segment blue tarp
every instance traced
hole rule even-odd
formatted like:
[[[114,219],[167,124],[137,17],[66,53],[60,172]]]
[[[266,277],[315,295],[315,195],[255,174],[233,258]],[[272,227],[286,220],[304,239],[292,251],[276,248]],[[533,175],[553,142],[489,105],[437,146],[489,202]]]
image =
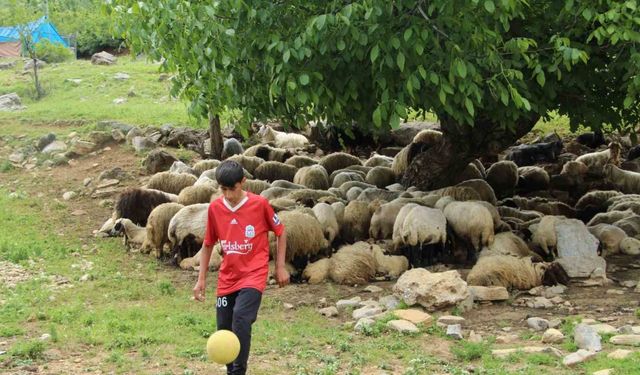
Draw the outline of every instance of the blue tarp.
[[[66,47],[68,47],[68,43],[62,38],[52,23],[44,16],[39,19],[24,26],[30,33],[35,44],[42,39],[46,39],[53,43],[58,43],[62,44]],[[13,26],[11,27],[0,27],[0,43],[5,42],[20,42],[20,26]]]

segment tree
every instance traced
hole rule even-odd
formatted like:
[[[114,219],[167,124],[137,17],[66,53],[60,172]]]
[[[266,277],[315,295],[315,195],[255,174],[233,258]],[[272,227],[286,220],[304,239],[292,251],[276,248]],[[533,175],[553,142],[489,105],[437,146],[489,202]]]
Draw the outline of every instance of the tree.
[[[229,0],[203,4],[177,0],[139,2],[116,0],[116,9],[128,22],[129,38],[157,57],[165,57],[167,67],[178,71],[178,88],[200,108],[202,103],[216,102],[207,108],[240,108],[245,123],[256,118],[278,118],[298,126],[319,118],[342,128],[348,135],[355,130],[380,134],[398,126],[409,110],[430,111],[438,115],[445,138],[441,145],[414,156],[402,182],[428,190],[450,184],[472,158],[501,151],[531,130],[540,117],[552,110],[570,116],[572,128],[582,123],[597,129],[606,123],[619,129],[639,123],[637,97],[640,90],[640,55],[638,51],[640,15],[636,1],[464,0],[437,0],[285,1]]]

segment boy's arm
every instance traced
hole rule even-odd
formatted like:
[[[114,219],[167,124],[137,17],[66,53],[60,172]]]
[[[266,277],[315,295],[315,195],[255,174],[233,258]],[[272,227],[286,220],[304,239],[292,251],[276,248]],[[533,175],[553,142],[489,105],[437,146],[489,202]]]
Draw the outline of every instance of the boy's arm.
[[[209,268],[209,264],[213,248],[213,244],[208,246],[203,244],[201,251],[200,258],[200,265],[198,279],[196,284],[193,290],[195,299],[202,302],[205,300],[206,278],[206,274]]]
[[[286,250],[286,229],[284,229],[280,235],[276,237],[277,239],[276,265],[276,280],[279,286],[283,287],[289,283],[290,276],[285,266]]]

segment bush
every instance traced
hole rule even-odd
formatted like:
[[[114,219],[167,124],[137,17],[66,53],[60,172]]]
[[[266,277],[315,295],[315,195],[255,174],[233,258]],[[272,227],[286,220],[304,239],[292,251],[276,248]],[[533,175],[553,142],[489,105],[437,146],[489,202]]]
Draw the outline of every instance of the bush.
[[[73,53],[67,48],[63,45],[59,43],[52,43],[48,40],[40,40],[35,46],[36,55],[39,59],[43,60],[48,63],[57,63],[62,62],[69,59],[73,57]]]

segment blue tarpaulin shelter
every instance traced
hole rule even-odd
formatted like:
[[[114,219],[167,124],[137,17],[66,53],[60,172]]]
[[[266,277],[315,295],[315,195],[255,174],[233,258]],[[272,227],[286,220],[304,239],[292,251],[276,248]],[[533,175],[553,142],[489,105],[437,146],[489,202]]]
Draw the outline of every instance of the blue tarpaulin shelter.
[[[59,43],[68,48],[68,43],[64,40],[55,27],[46,16],[44,16],[33,22],[20,26],[0,27],[0,57],[7,56],[20,56],[20,31],[22,27],[29,32],[35,44],[36,43],[45,39],[50,41],[52,43]]]

